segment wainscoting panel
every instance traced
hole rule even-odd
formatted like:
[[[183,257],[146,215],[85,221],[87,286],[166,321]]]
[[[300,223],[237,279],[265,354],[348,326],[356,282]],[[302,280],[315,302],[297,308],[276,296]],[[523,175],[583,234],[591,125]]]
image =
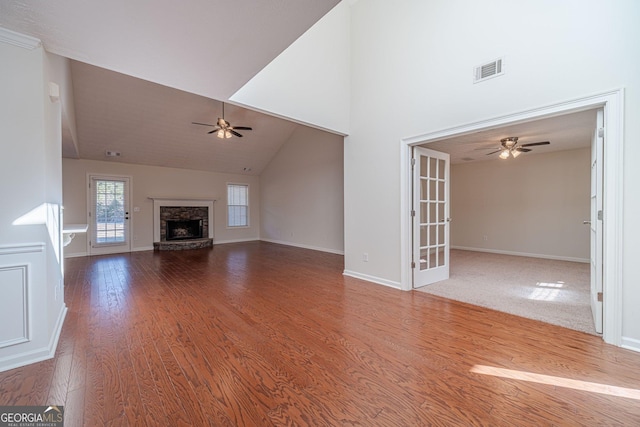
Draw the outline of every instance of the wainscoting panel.
[[[28,276],[29,264],[21,264],[23,265],[4,266],[0,266],[0,296],[0,310],[6,318],[12,319],[14,321],[0,323],[0,348],[22,343],[30,340],[28,322],[29,315],[28,304]]]

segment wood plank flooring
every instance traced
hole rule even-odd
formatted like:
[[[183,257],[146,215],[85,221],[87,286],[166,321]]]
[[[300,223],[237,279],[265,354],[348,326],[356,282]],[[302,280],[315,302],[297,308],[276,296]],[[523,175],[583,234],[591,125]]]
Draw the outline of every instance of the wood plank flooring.
[[[640,425],[640,354],[608,345],[595,336],[418,292],[404,292],[342,276],[342,256],[267,243],[251,242],[183,252],[145,252],[66,260],[65,299],[69,310],[54,359],[0,373],[0,405],[65,405],[65,426],[269,426],[274,425],[359,426],[483,425],[494,426],[597,425]],[[604,392],[596,385],[606,385]]]

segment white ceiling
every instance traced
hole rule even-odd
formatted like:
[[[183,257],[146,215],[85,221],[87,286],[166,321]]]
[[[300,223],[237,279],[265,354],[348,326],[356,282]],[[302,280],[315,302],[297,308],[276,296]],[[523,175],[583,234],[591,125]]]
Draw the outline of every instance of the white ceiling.
[[[120,0],[98,1],[74,0],[1,0],[0,5],[0,26],[8,29],[39,38],[48,52],[215,99],[227,99],[337,4],[340,0],[191,0],[187,2],[170,0]]]
[[[337,4],[340,0],[197,0],[178,2],[170,0],[89,2],[82,0],[41,1],[37,0],[5,1],[0,2],[0,27],[39,38],[47,51],[72,59],[72,68],[79,153],[73,148],[68,130],[63,126],[63,156],[80,158],[258,175],[299,124],[229,105],[225,109],[225,117],[232,125],[253,127],[253,131],[241,132],[245,137],[222,140],[207,134],[208,127],[190,125],[192,121],[214,123],[221,114],[221,100],[226,100]],[[105,150],[121,151],[121,157],[113,159],[105,157]]]
[[[73,61],[71,67],[74,89],[79,155],[81,159],[108,160],[120,162],[244,174],[258,175],[296,128],[302,125],[225,103],[225,118],[233,126],[251,126],[253,131],[240,131],[242,138],[221,139],[208,132],[214,128],[190,124],[194,122],[215,124],[218,117],[222,117],[222,102],[214,100],[82,63]],[[122,157],[109,158],[104,155],[106,150],[119,151]]]
[[[221,100],[226,100],[333,7],[340,0],[194,0],[188,3],[168,0],[89,2],[82,0],[64,0],[48,1],[30,0],[12,1],[0,0],[0,26],[8,29],[39,38],[47,51],[73,59],[72,64],[79,158],[105,160],[105,150],[121,151],[121,157],[112,160],[122,162],[258,175],[298,125],[288,121],[227,104],[224,117],[234,126],[251,126],[255,130],[242,132],[245,137],[222,140],[207,134],[208,127],[192,125],[192,121],[212,123],[221,115]],[[504,137],[518,136],[521,143],[551,140],[551,145],[538,147],[526,155],[589,146],[596,116],[590,111],[475,133],[429,144],[429,148],[449,152],[453,163],[494,159],[486,154]],[[69,135],[64,133],[66,156],[77,156],[68,145]]]
[[[489,155],[487,154],[500,149],[500,140],[507,137],[518,137],[518,144],[524,144],[545,141],[549,141],[550,145],[532,147],[532,152],[521,154],[528,156],[556,151],[576,149],[590,146],[596,124],[596,110],[588,110],[559,116],[506,126],[424,144],[426,148],[448,153],[452,164],[480,161],[493,160],[498,158],[499,153]]]

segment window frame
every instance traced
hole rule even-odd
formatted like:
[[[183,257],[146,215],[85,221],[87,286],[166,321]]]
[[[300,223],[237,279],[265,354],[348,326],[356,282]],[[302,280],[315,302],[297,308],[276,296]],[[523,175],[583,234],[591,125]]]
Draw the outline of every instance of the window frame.
[[[226,196],[226,228],[229,229],[250,228],[250,185],[247,183],[227,182],[226,189],[227,187]],[[242,225],[231,225],[230,222],[231,217],[229,208],[233,206],[242,207],[246,207],[246,223]],[[244,187],[246,190],[246,204],[230,204],[229,196],[229,192],[232,187]]]

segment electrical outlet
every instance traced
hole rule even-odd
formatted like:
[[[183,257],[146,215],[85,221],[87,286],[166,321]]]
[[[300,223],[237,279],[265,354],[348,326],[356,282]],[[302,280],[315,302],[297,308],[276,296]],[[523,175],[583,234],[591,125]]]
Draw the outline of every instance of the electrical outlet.
[[[368,253],[363,253],[363,262],[368,262],[369,260]]]
[[[483,235],[483,241],[486,241],[484,242],[488,241],[488,236],[487,235]]]

